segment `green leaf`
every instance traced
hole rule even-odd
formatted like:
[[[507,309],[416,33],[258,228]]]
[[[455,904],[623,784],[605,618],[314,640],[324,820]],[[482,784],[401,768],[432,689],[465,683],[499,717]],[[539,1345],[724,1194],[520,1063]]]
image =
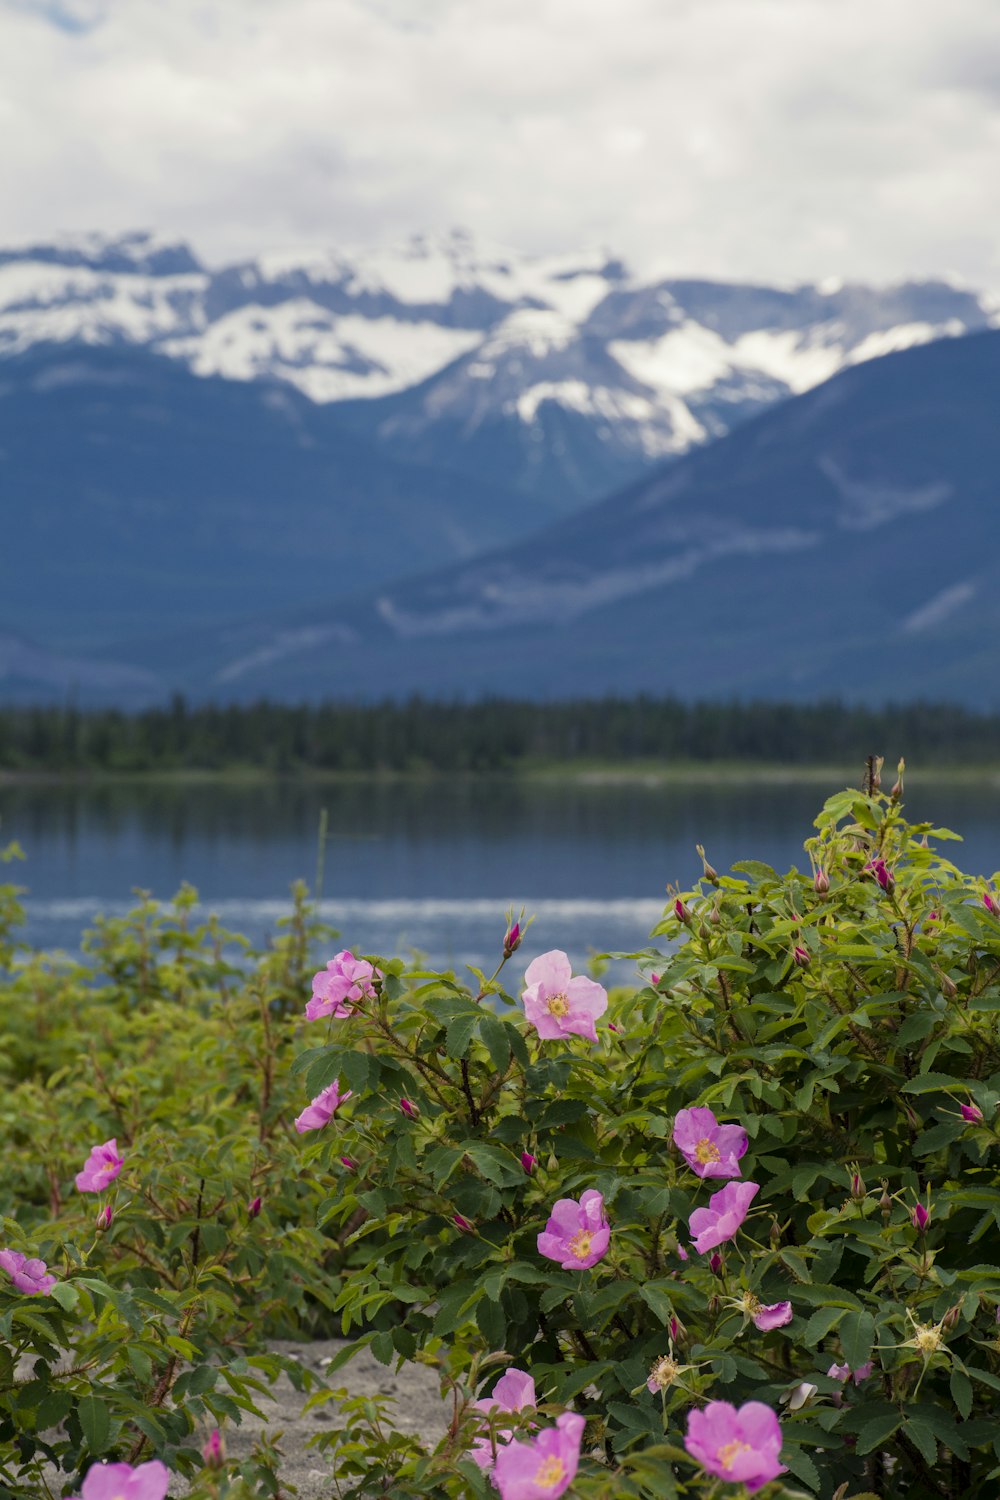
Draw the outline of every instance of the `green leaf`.
[[[937,1440],[929,1425],[921,1418],[906,1416],[903,1425],[905,1434],[918,1449],[929,1466],[934,1467],[938,1460],[938,1451]]]
[[[110,1434],[110,1415],[106,1403],[100,1398],[94,1395],[88,1395],[81,1399],[76,1410],[82,1431],[91,1455],[98,1458],[106,1449]]]
[[[844,1308],[832,1307],[823,1307],[816,1311],[808,1320],[803,1335],[804,1343],[815,1348],[822,1340],[840,1321],[846,1315]]]
[[[508,1039],[506,1027],[496,1015],[487,1012],[481,1016],[479,1024],[479,1034],[489,1053],[491,1061],[496,1071],[502,1073],[507,1069],[510,1059],[511,1047]]]
[[[457,1016],[448,1025],[446,1031],[445,1051],[448,1057],[460,1060],[467,1052],[473,1031],[479,1018],[477,1012],[467,1012]]]
[[[903,1422],[900,1413],[893,1412],[888,1414],[883,1414],[862,1425],[858,1433],[856,1450],[859,1455],[867,1454],[887,1441]]]
[[[853,1371],[868,1361],[871,1354],[875,1336],[875,1324],[873,1316],[867,1311],[856,1312],[852,1311],[846,1314],[839,1326],[839,1336],[845,1360]]]
[[[961,1416],[964,1420],[970,1416],[973,1403],[973,1388],[968,1375],[962,1370],[955,1366],[952,1371],[950,1379],[950,1390],[952,1398]]]
[[[663,1286],[655,1282],[646,1282],[639,1285],[639,1295],[664,1327],[668,1325],[673,1314],[673,1307],[669,1291]]]

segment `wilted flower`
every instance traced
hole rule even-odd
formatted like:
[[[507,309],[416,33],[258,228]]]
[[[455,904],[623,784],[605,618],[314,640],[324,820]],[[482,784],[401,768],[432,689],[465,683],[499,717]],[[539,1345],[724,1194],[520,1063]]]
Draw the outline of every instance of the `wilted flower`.
[[[3,1248],[0,1252],[0,1268],[8,1274],[16,1290],[29,1295],[47,1294],[56,1283],[57,1278],[47,1273],[47,1268],[44,1262],[37,1258],[29,1258],[19,1252]]]
[[[580,1200],[560,1199],[554,1204],[545,1230],[537,1236],[537,1247],[540,1254],[559,1263],[565,1270],[587,1269],[596,1264],[606,1253],[610,1240],[610,1230],[604,1215],[603,1197],[599,1191],[589,1188],[581,1196]]]
[[[217,1470],[222,1468],[224,1464],[224,1447],[219,1429],[214,1428],[202,1448],[202,1456],[206,1467]]]
[[[926,1361],[946,1344],[943,1335],[943,1320],[934,1325],[924,1325],[919,1323],[908,1308],[907,1315],[913,1327],[913,1335],[909,1340],[901,1341],[899,1347],[916,1349]]]
[[[696,1250],[703,1254],[734,1237],[745,1219],[750,1203],[759,1190],[759,1184],[752,1182],[728,1182],[725,1187],[711,1196],[708,1207],[695,1209],[689,1218],[689,1228]]]
[[[92,1464],[83,1481],[80,1500],[164,1500],[169,1482],[169,1472],[160,1460],[151,1460],[134,1468],[126,1462]]]
[[[525,1408],[534,1407],[537,1403],[533,1378],[526,1372],[510,1367],[498,1381],[490,1397],[481,1399],[474,1403],[474,1409],[489,1415],[494,1412],[517,1412]],[[470,1453],[471,1458],[481,1470],[487,1471],[493,1467],[495,1442],[497,1453],[509,1440],[510,1427],[501,1426],[494,1429],[494,1442],[485,1433],[476,1439]]]
[[[540,1039],[552,1039],[574,1034],[597,1041],[595,1021],[607,1008],[609,996],[603,987],[585,976],[573,976],[569,959],[563,950],[553,950],[534,959],[525,972],[526,987],[522,994],[526,1018],[535,1026]]]
[[[966,1122],[975,1124],[982,1123],[984,1119],[983,1111],[974,1103],[964,1103],[959,1106],[961,1116]]]
[[[95,1224],[96,1228],[99,1232],[103,1232],[110,1228],[113,1217],[113,1210],[110,1204],[105,1204],[100,1208],[96,1217]]]
[[[260,1215],[262,1204],[262,1200],[260,1196],[255,1196],[248,1204],[247,1210],[249,1219],[253,1219]]]
[[[113,1138],[98,1146],[92,1148],[83,1169],[75,1176],[75,1185],[80,1192],[102,1192],[119,1176],[123,1163],[123,1158],[117,1154],[117,1138]]]
[[[709,1474],[733,1483],[743,1482],[748,1493],[753,1493],[785,1470],[779,1460],[782,1439],[780,1424],[774,1411],[763,1403],[752,1401],[737,1409],[727,1402],[711,1401],[702,1410],[694,1410],[689,1414],[684,1446]]]
[[[528,1176],[533,1173],[536,1163],[536,1157],[531,1153],[526,1150],[521,1152],[520,1161],[524,1171]]]
[[[502,1500],[556,1500],[566,1491],[576,1475],[585,1418],[577,1413],[566,1412],[558,1417],[555,1427],[546,1429],[530,1442],[513,1440],[498,1450],[494,1478]]]
[[[347,1015],[365,999],[374,996],[374,981],[383,978],[382,972],[366,960],[358,959],[348,950],[343,950],[327,963],[326,969],[317,973],[313,979],[312,997],[306,1006],[305,1015],[309,1021],[329,1016],[341,1017]]]
[[[335,1079],[333,1083],[315,1097],[294,1122],[295,1129],[300,1134],[326,1126],[337,1110],[353,1094],[349,1089],[342,1094],[339,1091],[339,1079]]]
[[[649,1391],[653,1394],[664,1390],[673,1383],[683,1369],[689,1368],[678,1364],[671,1354],[662,1356],[656,1360],[651,1369],[646,1384]]]
[[[700,1177],[740,1177],[739,1159],[746,1153],[748,1143],[747,1132],[739,1125],[720,1125],[711,1109],[703,1107],[680,1110],[675,1118],[672,1137],[674,1145],[680,1150],[691,1169]]]

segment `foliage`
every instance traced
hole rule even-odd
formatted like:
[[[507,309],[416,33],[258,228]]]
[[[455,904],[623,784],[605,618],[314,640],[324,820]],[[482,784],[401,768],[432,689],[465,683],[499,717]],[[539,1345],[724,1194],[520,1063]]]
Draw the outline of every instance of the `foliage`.
[[[925,766],[997,762],[1000,757],[1000,716],[946,704],[904,704],[874,708],[831,701],[814,704],[770,702],[687,702],[641,695],[631,699],[610,698],[546,703],[508,699],[442,703],[415,697],[405,702],[357,703],[188,705],[179,696],[168,705],[130,714],[119,710],[8,706],[0,709],[0,769],[36,772],[173,772],[258,767],[271,772],[502,771],[538,763],[667,761],[696,762],[734,761],[826,766],[854,764],[858,746],[904,741]]]
[[[329,1183],[322,1215],[364,1253],[338,1296],[344,1327],[385,1362],[415,1357],[435,1365],[454,1394],[454,1421],[431,1457],[355,1409],[323,1439],[339,1456],[340,1495],[483,1495],[493,1491],[466,1453],[478,1430],[472,1404],[507,1362],[533,1375],[544,1422],[571,1406],[589,1422],[574,1496],[704,1494],[705,1479],[682,1445],[688,1413],[701,1401],[765,1402],[781,1415],[787,1475],[766,1494],[993,1497],[1000,1486],[997,1393],[1000,1389],[1000,1210],[995,1113],[1000,1097],[1000,906],[937,850],[949,832],[905,822],[895,794],[844,792],[828,800],[807,847],[813,869],[784,876],[752,860],[722,878],[706,864],[703,881],[677,899],[656,931],[669,945],[635,955],[646,984],[613,997],[596,1045],[575,1036],[541,1041],[497,975],[468,989],[448,974],[410,973],[390,962],[379,985],[296,1061],[308,1096],[338,1079],[354,1096],[305,1150],[311,1169]],[[721,1183],[696,1177],[671,1141],[679,1110],[704,1106],[748,1132],[741,1177],[760,1185],[746,1222],[712,1260],[690,1246],[689,1217]],[[538,1253],[552,1203],[599,1189],[611,1229],[610,1250],[591,1270],[565,1271]],[[790,1302],[792,1321],[766,1332],[755,1326],[755,1309]],[[672,1355],[662,1395],[646,1388],[651,1368]],[[829,1372],[845,1364],[859,1383]]]

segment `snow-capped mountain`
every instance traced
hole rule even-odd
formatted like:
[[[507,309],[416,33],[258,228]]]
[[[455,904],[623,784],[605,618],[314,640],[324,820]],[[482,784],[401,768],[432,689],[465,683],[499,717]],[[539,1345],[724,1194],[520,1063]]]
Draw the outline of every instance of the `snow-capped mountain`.
[[[485,249],[458,232],[444,238],[415,237],[396,248],[266,255],[234,265],[208,269],[186,246],[148,235],[79,237],[0,253],[0,357],[18,356],[42,344],[138,345],[182,363],[197,375],[290,384],[315,403],[344,403],[344,415],[381,443],[430,464],[497,476],[540,501],[540,519],[575,507],[640,474],[652,461],[686,452],[773,402],[815,386],[846,366],[932,339],[979,330],[998,321],[998,309],[986,296],[943,282],[916,282],[885,289],[830,282],[787,289],[641,276],[604,253],[539,257]]]

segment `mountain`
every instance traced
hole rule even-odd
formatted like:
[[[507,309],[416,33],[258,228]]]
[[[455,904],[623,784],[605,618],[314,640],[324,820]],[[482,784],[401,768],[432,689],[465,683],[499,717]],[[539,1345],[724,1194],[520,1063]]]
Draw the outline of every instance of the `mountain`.
[[[474,480],[394,455],[341,421],[336,407],[316,404],[289,385],[195,377],[185,366],[137,346],[45,345],[0,364],[0,505],[7,524],[0,559],[0,626],[58,653],[115,650],[120,642],[192,629],[207,630],[233,618],[307,603],[338,602],[408,571],[466,557],[537,523],[533,501],[487,477]],[[333,639],[344,625],[331,622],[323,639]]]
[[[311,698],[421,693],[435,695],[523,694],[554,697],[647,690],[691,697],[841,695],[854,700],[952,699],[993,708],[1000,706],[1000,517],[996,477],[1000,470],[1000,333],[989,332],[903,351],[847,369],[601,503],[489,555],[358,597],[345,608],[249,622],[194,640],[165,642],[132,658],[201,696]],[[319,643],[307,635],[342,623],[345,637]]]
[[[536,501],[538,520],[568,513],[639,476],[658,460],[689,451],[772,404],[826,380],[841,368],[936,338],[979,330],[997,321],[997,307],[987,297],[937,280],[881,289],[833,282],[783,289],[636,274],[605,253],[534,257],[480,247],[459,232],[440,238],[417,236],[392,248],[264,255],[231,265],[208,269],[187,246],[140,233],[114,238],[93,235],[0,251],[0,358],[17,359],[48,344],[157,352],[198,376],[275,385],[340,409],[345,426],[406,459],[495,481]]]

